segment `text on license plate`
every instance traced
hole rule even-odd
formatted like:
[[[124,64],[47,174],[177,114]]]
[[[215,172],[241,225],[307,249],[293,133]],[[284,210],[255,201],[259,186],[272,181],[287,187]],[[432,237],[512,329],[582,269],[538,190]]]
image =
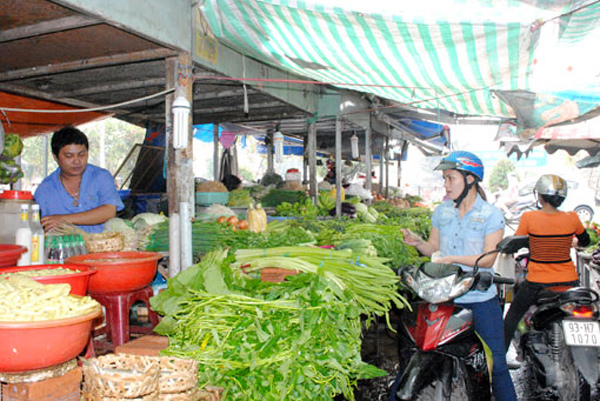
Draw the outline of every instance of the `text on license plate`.
[[[566,344],[572,346],[591,346],[600,347],[600,325],[595,321],[583,321],[563,320],[563,327]]]

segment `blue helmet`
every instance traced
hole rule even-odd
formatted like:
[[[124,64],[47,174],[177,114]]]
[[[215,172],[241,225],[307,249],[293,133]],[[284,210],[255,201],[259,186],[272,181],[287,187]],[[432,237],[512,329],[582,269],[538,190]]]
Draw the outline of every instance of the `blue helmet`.
[[[462,171],[472,174],[482,182],[484,175],[484,168],[481,159],[474,154],[466,151],[453,151],[443,158],[438,166],[433,170],[447,170],[452,169]]]

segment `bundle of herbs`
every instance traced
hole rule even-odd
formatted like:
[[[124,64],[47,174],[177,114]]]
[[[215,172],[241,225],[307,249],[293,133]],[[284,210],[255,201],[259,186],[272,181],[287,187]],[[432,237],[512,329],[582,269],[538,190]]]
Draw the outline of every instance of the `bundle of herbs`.
[[[199,386],[210,385],[225,388],[224,399],[233,400],[329,400],[341,393],[347,400],[354,400],[353,389],[357,380],[382,376],[387,373],[363,362],[360,355],[361,343],[361,330],[360,315],[364,310],[354,301],[352,290],[342,291],[324,276],[317,274],[300,274],[281,284],[266,283],[244,277],[238,268],[230,265],[224,251],[208,253],[202,261],[169,280],[169,288],[150,300],[153,309],[166,316],[156,328],[157,333],[169,336],[169,347],[162,353],[185,358],[193,358],[199,361]]]
[[[273,229],[265,233],[256,233],[249,230],[234,230],[225,223],[196,221],[192,225],[192,253],[198,257],[218,248],[242,249],[247,248],[265,248],[312,243],[315,239],[311,232],[297,225],[292,225]],[[169,251],[169,223],[160,223],[150,236],[146,249],[152,251]]]
[[[240,249],[235,252],[236,265],[248,273],[261,270],[266,267],[274,267],[298,271],[322,276],[328,280],[340,294],[344,293],[344,298],[349,296],[360,312],[367,315],[372,314],[388,317],[388,312],[393,305],[401,309],[406,303],[405,299],[398,293],[398,285],[399,279],[392,269],[385,265],[386,259],[363,254],[356,253],[349,249],[339,251],[328,249],[295,246],[264,249]]]

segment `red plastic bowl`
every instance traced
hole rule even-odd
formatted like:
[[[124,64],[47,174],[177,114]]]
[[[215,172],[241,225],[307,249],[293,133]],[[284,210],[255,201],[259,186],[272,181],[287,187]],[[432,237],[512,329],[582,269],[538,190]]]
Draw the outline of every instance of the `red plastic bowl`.
[[[16,266],[17,263],[22,253],[26,252],[27,248],[23,246],[18,245],[4,244],[0,244],[0,267]]]
[[[0,321],[0,372],[20,372],[45,368],[65,362],[79,356],[88,342],[94,320],[103,314],[99,305],[96,310],[88,314],[64,319],[32,322],[14,322]]]
[[[86,295],[89,281],[91,276],[98,270],[95,267],[81,264],[80,265],[70,264],[52,264],[50,265],[36,265],[13,267],[2,269],[0,270],[0,274],[35,270],[52,269],[61,268],[73,270],[73,274],[64,274],[49,276],[32,276],[31,278],[43,284],[51,284],[68,283],[71,287],[70,293],[74,295],[78,295],[82,296]]]
[[[97,268],[97,272],[91,276],[88,286],[88,292],[99,294],[105,293],[128,292],[137,290],[145,287],[151,283],[155,276],[157,269],[157,261],[163,257],[160,253],[150,252],[108,252],[106,253],[98,253],[78,255],[69,258],[66,262],[74,264],[84,264],[93,266]]]

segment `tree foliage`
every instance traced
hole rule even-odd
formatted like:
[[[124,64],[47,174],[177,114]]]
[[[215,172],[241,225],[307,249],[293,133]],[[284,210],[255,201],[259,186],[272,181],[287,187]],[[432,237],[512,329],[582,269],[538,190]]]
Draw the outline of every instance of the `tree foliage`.
[[[493,167],[491,171],[488,183],[491,192],[495,192],[507,189],[508,185],[508,180],[507,175],[516,169],[515,165],[511,161],[507,159],[502,159],[497,162]]]
[[[89,152],[88,163],[104,167],[114,175],[117,170],[133,146],[143,141],[145,133],[144,129],[117,119],[111,118],[104,120],[83,125],[79,127],[88,137],[89,145]],[[53,157],[50,145],[52,134],[48,134],[24,139],[24,146],[21,163],[24,174],[23,189],[30,190],[34,189],[44,179],[44,170],[43,161],[45,136],[48,138],[48,175],[58,167]],[[125,177],[129,175],[129,171],[118,174]],[[104,151],[101,149],[104,144]]]

